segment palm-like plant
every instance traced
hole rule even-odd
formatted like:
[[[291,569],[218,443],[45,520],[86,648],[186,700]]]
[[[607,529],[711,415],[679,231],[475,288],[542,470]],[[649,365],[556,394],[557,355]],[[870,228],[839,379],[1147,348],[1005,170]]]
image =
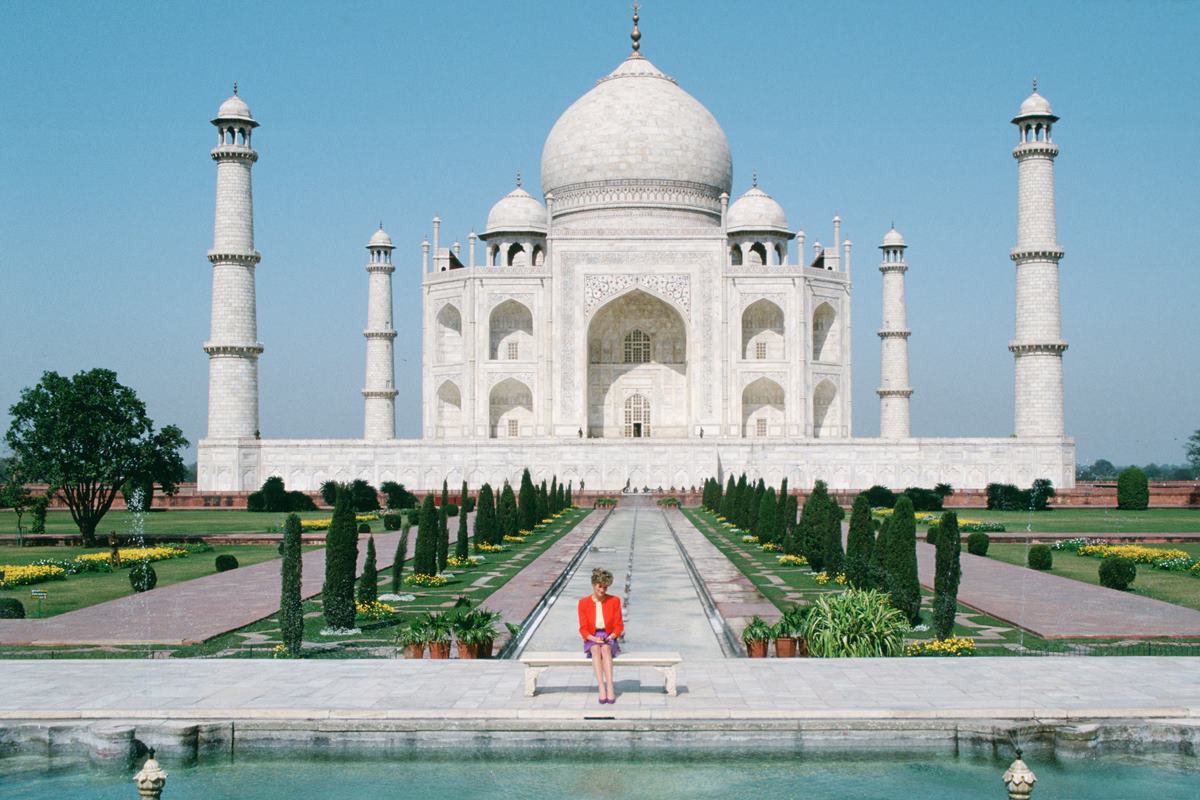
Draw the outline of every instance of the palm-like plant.
[[[902,654],[904,637],[909,628],[906,616],[889,604],[888,595],[875,591],[863,591],[850,589],[844,592],[823,594],[812,604],[804,624],[804,633],[811,656],[831,658],[864,657],[894,657]]]

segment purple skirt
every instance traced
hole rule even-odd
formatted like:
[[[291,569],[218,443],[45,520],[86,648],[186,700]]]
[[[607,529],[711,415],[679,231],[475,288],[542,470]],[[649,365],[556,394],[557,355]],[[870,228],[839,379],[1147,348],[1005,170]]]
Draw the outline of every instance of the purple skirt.
[[[590,659],[592,655],[592,648],[601,646],[601,643],[595,642],[589,639],[584,641],[584,653]],[[611,653],[614,658],[619,654],[619,644],[616,638],[607,643],[611,649]],[[604,629],[597,629],[596,634],[601,636],[605,635]]]

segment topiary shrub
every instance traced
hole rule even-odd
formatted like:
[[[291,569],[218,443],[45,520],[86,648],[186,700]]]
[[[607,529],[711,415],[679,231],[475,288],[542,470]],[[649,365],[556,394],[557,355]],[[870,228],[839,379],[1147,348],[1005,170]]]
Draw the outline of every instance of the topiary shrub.
[[[874,485],[865,492],[869,503],[871,507],[893,508],[896,500],[896,494],[885,486],[879,485]]]
[[[927,529],[925,540],[928,544],[935,545],[937,544],[937,539],[940,532],[940,528],[938,523],[930,523]]]
[[[404,519],[403,515],[396,513],[389,513],[384,515],[382,519],[385,531],[393,531],[400,530]]]
[[[364,522],[358,524],[357,528],[357,532],[361,534],[366,533],[371,533],[371,528],[369,524]]]
[[[1136,564],[1132,559],[1122,556],[1110,556],[1102,560],[1099,567],[1099,579],[1102,586],[1117,590],[1125,590],[1136,579]]]
[[[474,512],[475,508],[475,498],[471,497],[466,497],[463,502],[462,506],[465,513],[469,514]]]
[[[317,507],[314,501],[307,493],[297,490],[295,491],[289,491],[287,495],[288,499],[288,510],[293,512],[306,511],[316,511]]]
[[[1013,484],[988,483],[986,487],[986,507],[990,510],[1004,510],[1009,511],[1024,510],[1028,504],[1026,494]]]
[[[1130,467],[1121,471],[1118,476],[1117,489],[1117,505],[1119,509],[1130,510],[1144,510],[1148,508],[1149,495],[1148,480],[1145,472],[1136,467]]]
[[[238,568],[239,565],[236,557],[231,554],[221,554],[216,557],[215,562],[216,572],[222,572],[229,571]]]
[[[24,607],[20,600],[15,598],[0,598],[0,619],[24,619],[26,615]]]
[[[446,507],[446,513],[447,517],[452,518],[457,517],[459,513],[459,506],[454,504],[448,504]]]
[[[131,585],[135,592],[143,592],[151,590],[156,586],[157,580],[156,572],[148,561],[138,561],[131,568],[129,574],[129,578]]]
[[[968,552],[973,555],[982,556],[986,556],[990,545],[990,538],[986,533],[978,532],[968,535],[967,546]]]
[[[1050,570],[1052,567],[1052,551],[1049,545],[1041,544],[1037,544],[1032,546],[1029,550],[1027,558],[1027,562],[1029,567],[1036,570]]]

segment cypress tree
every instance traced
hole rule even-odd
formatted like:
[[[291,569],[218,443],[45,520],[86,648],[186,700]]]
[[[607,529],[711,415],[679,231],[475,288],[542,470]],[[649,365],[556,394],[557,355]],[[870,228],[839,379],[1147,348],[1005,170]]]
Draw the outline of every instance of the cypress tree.
[[[761,507],[762,500],[766,490],[764,481],[760,478],[757,483],[751,491],[749,513],[748,530],[754,532],[758,530],[758,518]]]
[[[826,507],[829,502],[825,481],[818,480],[810,494],[805,501],[798,525],[799,546],[803,555],[807,559],[812,570],[819,572],[824,569],[824,525],[827,513]]]
[[[799,542],[796,529],[797,525],[798,501],[797,496],[789,494],[785,499],[783,517],[783,529],[782,540],[786,546],[786,541],[790,538],[792,542],[792,550],[789,554],[798,555],[800,551]]]
[[[905,614],[911,624],[916,624],[919,619],[921,597],[917,567],[916,548],[916,530],[915,517],[911,499],[902,494],[897,500],[889,527],[887,550],[883,558],[888,580],[888,591],[893,606]]]
[[[481,545],[492,543],[495,520],[495,509],[492,490],[489,483],[485,483],[481,488],[476,501],[476,510],[474,536],[474,552],[480,552]]]
[[[568,482],[567,491],[565,497],[565,507],[569,508],[574,505],[573,488],[573,480]]]
[[[844,572],[845,566],[845,560],[842,542],[842,534],[841,523],[845,515],[839,503],[831,496],[828,500],[824,525],[824,534],[822,538],[822,547],[825,570],[832,574]]]
[[[439,574],[447,569],[447,560],[449,553],[449,536],[447,510],[446,505],[442,505],[438,510],[438,533],[436,542],[436,555],[437,571]]]
[[[536,514],[537,519],[535,524],[540,523],[547,519],[550,515],[549,496],[545,480],[540,483],[537,495]]]
[[[523,471],[520,485],[517,506],[519,513],[518,524],[520,529],[531,530],[537,521],[537,505],[536,491],[530,476],[528,468]]]
[[[402,586],[403,569],[407,559],[407,555],[411,524],[406,516],[401,529],[401,533],[393,560],[392,575],[392,594],[399,594]]]
[[[378,578],[376,550],[373,536],[368,536],[367,551],[363,571],[359,581],[357,596],[357,601],[363,604],[376,602],[378,598]]]
[[[871,554],[869,564],[869,574],[870,588],[886,593],[888,589],[888,575],[886,565],[886,559],[891,545],[890,540],[890,529],[891,517],[887,516],[879,525],[874,545]]]
[[[961,541],[956,512],[946,512],[941,516],[940,531],[936,539],[936,560],[933,609],[933,626],[935,637],[942,640],[953,635],[957,602],[957,594],[961,577]]]
[[[742,473],[736,485],[735,492],[735,499],[732,510],[734,515],[729,519],[736,527],[744,529],[748,527],[749,512],[748,514],[749,490],[746,475]]]
[[[778,504],[776,514],[776,530],[772,540],[777,543],[782,543],[785,534],[788,497],[788,481],[786,477],[782,479],[778,497]]]
[[[465,479],[462,485],[462,491],[460,501],[460,507],[458,517],[458,527],[455,554],[458,559],[466,559],[469,555],[469,541],[466,506],[466,501],[468,489]]]
[[[354,603],[354,583],[357,555],[357,535],[353,496],[342,486],[337,493],[331,521],[326,537],[325,577],[323,587],[323,604],[326,623],[329,628],[342,629],[353,628],[356,614]]]
[[[556,473],[552,478],[549,497],[550,501],[550,513],[553,514],[558,513],[561,509],[559,502],[559,488]]]
[[[776,531],[777,511],[777,502],[774,487],[765,490],[762,496],[756,522],[758,527],[755,532],[761,542],[765,543],[772,542]]]
[[[413,565],[414,574],[433,575],[437,573],[437,556],[438,514],[434,504],[433,495],[426,495],[422,504],[418,520],[418,530]]]
[[[301,545],[301,526],[299,517],[295,514],[290,514],[285,520],[282,546],[281,589],[280,612],[279,617],[282,642],[290,656],[297,657],[301,656],[304,624],[301,586],[302,572]]]
[[[728,479],[726,486],[725,492],[721,500],[719,514],[728,520],[732,518],[736,512],[735,506],[737,489],[736,483],[732,473]]]
[[[850,518],[846,557],[846,573],[849,584],[854,588],[866,590],[872,587],[870,572],[870,565],[875,543],[874,533],[869,499],[865,493],[860,493],[854,500]]]
[[[494,542],[499,543],[505,535],[516,536],[518,529],[518,512],[515,495],[510,484],[506,482],[497,505],[497,518],[499,523]]]

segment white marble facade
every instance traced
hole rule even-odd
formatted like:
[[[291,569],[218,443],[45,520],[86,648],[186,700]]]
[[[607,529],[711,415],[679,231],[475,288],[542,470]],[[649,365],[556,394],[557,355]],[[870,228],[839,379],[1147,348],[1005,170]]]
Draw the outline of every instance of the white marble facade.
[[[854,439],[851,424],[851,246],[835,216],[827,245],[806,241],[757,180],[734,202],[730,148],[723,131],[707,109],[636,51],[562,114],[544,143],[541,201],[518,184],[491,209],[483,234],[446,248],[441,241],[441,220],[434,218],[433,241],[422,243],[423,343],[421,440],[393,439],[394,367],[391,362],[391,240],[379,230],[371,242],[364,441],[262,440],[218,419],[200,445],[199,481],[203,490],[251,490],[276,474],[292,489],[314,489],[327,479],[396,480],[418,490],[516,479],[524,467],[600,490],[692,486],[717,473],[739,472],[804,488],[821,478],[835,488],[950,484],[968,489],[1000,480],[1024,485],[1046,476],[1058,486],[1073,485],[1074,443],[1061,434],[1061,378],[1058,385],[1058,422],[1016,438],[912,439],[908,419],[907,323],[903,305],[903,241],[893,229],[884,243],[885,318],[881,329],[884,368],[880,393],[884,436],[879,439]],[[1053,181],[1030,178],[1022,160],[1021,212],[1053,216]],[[1046,356],[1044,339],[1058,329],[1045,324],[1032,356]],[[1033,358],[1016,350],[1020,371],[1038,372]],[[214,291],[214,326],[230,299]],[[239,396],[235,387],[210,386],[210,397]],[[1056,413],[1039,388],[1043,421]],[[249,211],[249,165],[245,160],[246,215]],[[413,280],[402,259],[399,280]],[[242,337],[259,348],[252,328]],[[259,353],[238,351],[248,362]]]

